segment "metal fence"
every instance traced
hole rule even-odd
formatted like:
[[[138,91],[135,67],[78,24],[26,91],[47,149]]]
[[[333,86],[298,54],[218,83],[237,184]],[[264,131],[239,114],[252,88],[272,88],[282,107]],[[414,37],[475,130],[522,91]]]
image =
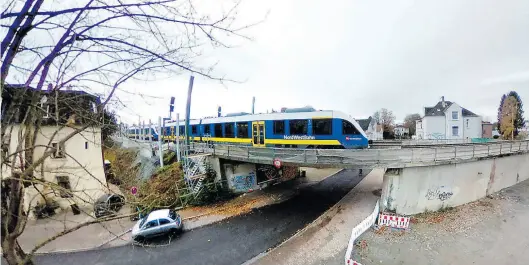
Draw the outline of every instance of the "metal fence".
[[[284,163],[306,166],[351,167],[384,167],[393,168],[434,165],[460,162],[496,156],[529,152],[529,141],[505,141],[488,143],[455,145],[447,146],[446,145],[416,148],[390,149],[365,149],[361,150],[341,149],[304,149],[282,148],[260,148],[243,146],[216,144],[198,144],[193,147],[197,150],[224,158],[234,160],[257,163],[270,164],[277,158]]]

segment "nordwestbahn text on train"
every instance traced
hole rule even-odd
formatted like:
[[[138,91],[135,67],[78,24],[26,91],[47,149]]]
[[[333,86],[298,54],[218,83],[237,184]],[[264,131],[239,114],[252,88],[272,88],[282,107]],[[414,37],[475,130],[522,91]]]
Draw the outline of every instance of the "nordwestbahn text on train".
[[[258,147],[318,148],[323,149],[359,149],[368,147],[368,140],[365,133],[354,119],[342,112],[329,110],[329,111],[284,112],[261,114],[248,114],[244,113],[234,114],[219,117],[190,120],[189,133],[191,141],[208,141],[216,143],[234,144]],[[128,138],[138,139],[142,138],[157,141],[160,134],[157,127],[153,126],[144,129],[143,135],[137,125],[128,129]],[[176,122],[168,122],[163,128],[163,141],[176,141]],[[180,121],[179,131],[180,139],[184,138],[185,130],[184,121]]]

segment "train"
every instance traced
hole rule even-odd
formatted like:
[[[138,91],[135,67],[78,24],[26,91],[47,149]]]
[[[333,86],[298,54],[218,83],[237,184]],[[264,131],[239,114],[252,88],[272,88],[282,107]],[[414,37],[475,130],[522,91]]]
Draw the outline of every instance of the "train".
[[[250,146],[257,147],[309,148],[328,149],[362,149],[370,147],[368,138],[356,120],[342,112],[331,110],[326,111],[300,108],[301,109],[287,109],[280,112],[261,114],[235,113],[224,116],[190,120],[189,132],[190,140],[198,142],[208,142]],[[176,122],[169,122],[163,126],[161,134],[155,126],[147,126],[146,128],[130,127],[127,132],[129,138],[138,139],[143,136],[147,140],[158,141],[160,135],[165,142],[176,141]],[[185,134],[185,121],[180,121],[179,132],[180,138],[183,139]]]

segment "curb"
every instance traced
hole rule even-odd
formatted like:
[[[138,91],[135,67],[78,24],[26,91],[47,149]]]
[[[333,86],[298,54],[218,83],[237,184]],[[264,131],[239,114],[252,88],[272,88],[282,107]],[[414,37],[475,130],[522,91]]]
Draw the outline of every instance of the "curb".
[[[275,247],[267,250],[268,251],[263,252],[243,263],[240,265],[250,265],[256,262],[262,258],[266,256],[273,251],[281,247],[292,240],[296,238],[310,229],[316,226],[324,221],[324,219],[331,218],[335,216],[338,212],[338,207],[345,199],[350,193],[356,192],[357,188],[361,181],[346,194],[342,198],[317,218],[303,228],[298,231],[293,235]],[[334,174],[336,174],[346,169],[343,169]],[[368,176],[365,174],[364,179]]]

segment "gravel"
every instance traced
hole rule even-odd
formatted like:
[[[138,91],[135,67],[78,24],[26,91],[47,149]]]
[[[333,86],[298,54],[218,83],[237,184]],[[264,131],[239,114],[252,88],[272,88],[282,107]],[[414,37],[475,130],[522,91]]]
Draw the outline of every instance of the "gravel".
[[[529,227],[525,224],[529,223],[529,179],[493,195],[472,203],[438,212],[420,214],[412,217],[410,228],[404,231],[384,227],[364,233],[357,241],[354,255],[355,259],[363,264],[471,264],[475,263],[507,264],[529,264],[529,256],[526,252],[529,248]],[[492,259],[500,263],[491,263]]]

